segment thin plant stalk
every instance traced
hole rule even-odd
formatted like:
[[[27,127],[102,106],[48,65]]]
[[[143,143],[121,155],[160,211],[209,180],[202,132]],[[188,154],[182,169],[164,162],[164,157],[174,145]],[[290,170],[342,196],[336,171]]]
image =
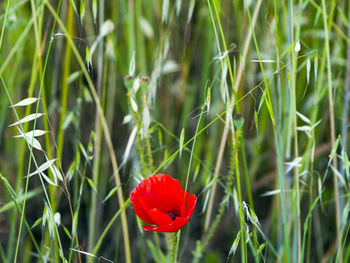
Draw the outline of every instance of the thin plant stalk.
[[[22,183],[22,176],[26,146],[26,144],[24,140],[21,147],[19,167],[17,175],[16,186],[16,192],[18,192],[21,187]],[[11,50],[7,58],[7,62],[11,59],[14,53],[18,48],[18,44],[22,42],[26,36],[37,17],[40,13],[35,13],[32,17],[31,21],[30,21],[21,35],[16,44]],[[38,69],[37,64],[38,56],[34,56],[33,63],[33,68],[31,76],[31,79],[28,91],[28,97],[31,97],[34,91],[34,86],[37,75]],[[6,9],[4,22],[1,33],[0,48],[2,43],[4,32],[7,17],[8,9],[13,1],[8,1],[8,8]],[[8,243],[12,244],[14,238],[15,230],[15,224],[11,224],[9,238]],[[13,246],[9,245],[8,248],[8,259],[9,261],[12,254],[12,250]],[[7,65],[6,61],[2,65],[0,72],[0,76]],[[16,219],[16,211],[11,214],[12,222]],[[26,117],[29,113],[31,108],[29,105],[26,109]],[[36,45],[36,55],[39,51],[40,46]],[[24,132],[27,130],[28,124],[27,122],[24,126]]]
[[[343,152],[347,153],[347,138],[348,124],[349,104],[350,83],[350,43],[348,43],[347,46],[347,58],[346,69],[345,80],[344,95],[343,112],[342,133],[342,142]],[[341,160],[340,165],[340,170],[343,176],[344,176],[344,162],[345,161]],[[348,24],[348,28],[347,35],[350,40],[350,27]],[[350,5],[348,5],[348,17],[350,17]]]
[[[97,254],[97,253],[100,248],[102,244],[102,242],[115,221],[121,214],[129,205],[130,203],[130,199],[127,199],[124,203],[122,207],[119,208],[119,209],[114,215],[105,228],[100,236],[93,249],[92,252],[93,255]]]
[[[287,214],[286,209],[284,181],[283,161],[281,149],[282,149],[280,139],[281,139],[280,134],[276,126],[275,118],[274,113],[272,107],[271,99],[269,89],[264,71],[264,68],[262,62],[258,45],[255,34],[254,27],[254,15],[252,20],[250,13],[249,8],[247,8],[247,13],[250,24],[251,30],[252,35],[257,53],[259,61],[260,68],[263,76],[263,84],[264,82],[267,98],[265,101],[271,119],[273,130],[274,137],[276,148],[277,164],[281,195],[282,220],[283,222],[282,228],[283,230],[283,241],[284,245],[285,253],[284,252],[286,262],[290,262],[290,256],[289,239],[287,223]]]
[[[31,228],[28,223],[26,219],[23,217],[24,218],[23,220],[26,228],[33,243],[36,250],[38,254],[39,259],[44,263],[45,261],[39,247],[31,230]],[[20,214],[22,217],[22,210],[19,205],[17,201],[15,196],[12,195],[13,191],[14,192],[11,186],[5,183],[5,186],[10,194],[10,196],[14,203],[17,210]],[[5,177],[0,173],[0,179],[5,180],[7,181]]]
[[[220,169],[222,163],[223,155],[227,139],[229,127],[228,125],[225,125],[224,130],[222,135],[216,162],[214,176],[215,178],[219,175]],[[208,229],[210,222],[211,215],[213,207],[215,193],[216,191],[216,182],[214,182],[210,198],[208,205],[208,208],[205,222],[204,231]],[[242,61],[245,61],[248,53],[248,50],[252,36],[251,30],[250,32],[249,30],[243,46],[243,52]],[[240,63],[238,68],[236,80],[232,83],[234,86],[234,91],[237,92],[239,86],[243,75],[243,65]],[[253,17],[253,28],[256,22],[262,1],[263,0],[258,0],[255,7]],[[235,95],[233,94],[231,96],[230,107],[234,106],[235,99]],[[230,63],[227,64],[230,66]],[[213,25],[215,30],[215,26]],[[209,1],[208,4],[209,7]]]
[[[331,144],[334,145],[335,141],[335,126],[334,113],[333,90],[332,76],[331,65],[330,51],[329,42],[329,22],[327,22],[327,13],[325,0],[322,0],[323,17],[325,37],[325,45],[327,60],[327,72],[328,90],[328,94],[330,117],[330,126],[331,140]],[[338,258],[339,262],[342,263],[343,259],[342,258],[341,237],[340,226],[341,228],[340,221],[340,213],[339,192],[339,188],[338,179],[337,175],[333,172],[333,182],[334,190],[335,208],[336,230],[336,241],[339,247],[339,251]],[[332,159],[332,164],[335,169],[337,169],[337,159],[336,157]]]
[[[43,94],[43,99],[45,99],[45,95],[43,85],[43,77],[46,69],[48,56],[50,52],[51,44],[50,42],[49,49],[47,54],[45,63],[44,72],[43,72],[40,52],[40,48],[39,31],[38,26],[36,23],[36,19],[37,15],[34,3],[32,0],[31,5],[33,12],[34,28],[36,39],[36,49],[38,52],[40,73],[41,80],[40,84],[39,99],[41,94]],[[23,211],[21,217],[20,227],[19,231],[17,244],[16,248],[14,261],[16,262],[17,258],[19,242],[19,237],[20,239],[24,212],[25,211],[25,201],[23,205]],[[33,155],[32,153],[32,149],[30,146],[30,151],[31,153],[29,159],[28,169],[28,173],[30,172],[31,160]],[[29,175],[26,180],[25,195],[25,200],[26,202],[26,198],[29,180]],[[55,238],[54,243],[55,245],[56,259],[58,259],[58,252],[57,241]],[[2,80],[5,90],[12,105],[12,102],[5,85],[4,81]],[[50,209],[54,206],[54,201],[51,205],[49,198],[48,200]],[[35,158],[32,158],[37,168],[38,167]],[[39,106],[39,101],[36,108],[36,112],[38,112]],[[44,124],[47,131],[48,125],[45,121]],[[37,118],[34,121],[34,130],[35,128]],[[59,238],[58,239],[61,251],[62,249]],[[48,151],[50,148],[49,143],[47,143]],[[16,118],[19,119],[17,114],[15,110]],[[42,185],[43,185],[42,178],[40,177]],[[22,124],[20,129],[24,130],[23,129]],[[46,137],[46,141],[48,142],[48,137]],[[47,190],[44,189],[45,195]],[[41,8],[43,8],[43,4],[42,2]],[[60,0],[59,7],[60,7],[61,2]],[[42,22],[42,16],[41,19]]]
[[[102,136],[100,116],[96,109],[95,116],[95,134],[96,134],[94,151],[93,172],[93,181],[97,189],[99,189],[99,168],[101,156],[101,140]],[[89,230],[88,245],[89,251],[91,251],[95,241],[96,231],[99,225],[97,220],[95,219],[99,216],[96,214],[97,210],[97,192],[92,190],[91,201],[91,208],[89,218],[90,232]],[[104,90],[106,88],[103,84],[103,77],[104,69],[103,65],[104,59],[103,50],[104,44],[103,37],[98,44],[98,55],[97,78],[97,93],[99,97],[101,97],[102,91],[102,85]],[[99,5],[99,20],[98,24],[101,26],[104,21],[104,0],[98,1]]]
[[[294,158],[298,158],[298,139],[296,107],[296,74],[297,60],[295,56],[294,28],[293,9],[293,0],[290,0],[291,24],[290,22],[291,42],[291,54],[292,58],[291,65],[291,92],[290,91],[291,96],[290,101],[291,101],[290,119],[293,126],[294,144]],[[301,254],[301,239],[300,206],[300,194],[299,177],[299,173],[297,165],[294,169],[294,184],[296,191],[296,202],[295,200],[296,212],[295,216],[296,218],[297,244],[297,262],[300,262]]]
[[[146,142],[146,146],[147,152],[148,163],[149,171],[153,171],[154,169],[154,163],[153,158],[151,145],[150,138],[150,134],[147,128],[147,133],[145,134],[146,138],[145,137]],[[143,105],[144,110],[147,106],[147,92],[146,90],[142,97]]]
[[[69,41],[67,41],[65,49],[64,63],[64,67],[61,91],[61,100],[60,104],[61,110],[59,123],[58,130],[58,137],[57,141],[58,149],[57,148],[59,158],[61,159],[63,152],[64,136],[65,132],[62,128],[64,122],[66,117],[67,102],[68,94],[68,83],[67,79],[68,79],[70,73],[71,57],[72,50]],[[69,3],[67,7],[68,8],[67,13],[67,34],[73,35],[74,31],[73,24],[73,6]]]
[[[133,111],[132,104],[131,91],[128,91],[128,98],[130,110],[132,113],[134,123],[137,127],[136,137],[138,153],[140,160],[143,173],[144,173],[143,176],[147,177],[147,168],[145,160],[144,153],[141,141],[140,134],[141,126],[141,122],[139,117],[134,110]]]
[[[103,129],[104,135],[107,145],[112,164],[113,170],[113,175],[117,186],[121,185],[121,182],[119,172],[118,165],[111,138],[107,124],[103,112],[99,98],[94,87],[93,83],[87,70],[85,64],[78,51],[71,37],[67,33],[67,29],[55,12],[54,9],[50,3],[46,1],[45,4],[52,16],[56,19],[58,24],[61,29],[67,36],[67,38],[71,45],[72,50],[81,68],[86,79],[96,105],[99,112]],[[126,260],[127,263],[131,263],[130,243],[126,215],[125,211],[121,212],[122,229],[124,240],[124,245]],[[117,192],[119,205],[121,208],[124,204],[124,199],[122,189],[122,187],[118,187]]]
[[[176,246],[177,248],[176,242],[177,238],[176,237],[176,233],[171,233],[172,245],[172,262],[175,263],[176,263],[176,253],[177,255]]]
[[[42,177],[39,172],[39,177],[44,193],[48,206],[48,210],[50,214],[50,215],[53,219],[52,209],[49,197]],[[37,163],[36,159],[34,158],[33,149],[32,145],[27,142],[27,145],[29,149],[30,153],[30,160],[29,165],[31,162],[32,159],[33,161],[37,170],[39,166]],[[11,105],[15,105],[13,103],[7,87],[1,75],[0,76],[0,77],[3,87]],[[54,229],[54,234],[56,235],[60,250],[63,251],[56,223]],[[22,224],[25,220],[24,216],[25,206],[25,204],[22,208],[20,228],[18,236],[20,236],[21,232]],[[20,119],[18,115],[16,110],[14,108],[14,113],[18,121]],[[36,112],[38,112],[39,104],[39,100],[37,104]],[[17,252],[15,252],[15,257],[14,261],[15,263],[17,258],[16,256]],[[25,191],[25,196],[24,200],[27,200],[26,195],[27,193]],[[23,131],[23,128],[21,124],[20,123],[20,127]],[[38,96],[40,99],[40,92],[39,90],[39,96]],[[29,181],[29,180],[27,180],[27,186]],[[16,249],[17,251],[18,249],[18,244]],[[28,175],[29,175],[29,171],[28,170]],[[63,257],[63,254],[60,255]],[[29,176],[27,178],[29,179]],[[28,189],[27,187],[25,188]]]
[[[222,218],[225,209],[228,203],[228,200],[231,193],[231,190],[235,168],[237,164],[236,159],[235,144],[236,138],[232,137],[232,151],[233,151],[231,164],[230,173],[228,178],[228,182],[226,188],[226,192],[221,203],[220,202],[220,207],[216,217],[205,237],[203,237],[203,240],[197,244],[197,247],[195,252],[194,255],[193,263],[198,263],[202,256],[204,251],[208,244]],[[242,256],[244,258],[245,254],[244,252]],[[234,133],[232,132],[232,136],[234,136]],[[237,151],[237,146],[236,149]],[[243,232],[242,230],[241,233]]]
[[[350,39],[342,30],[333,20],[329,20],[329,27],[330,27],[334,28],[335,32],[348,44],[350,44]],[[309,0],[310,4],[316,8],[318,12],[319,12],[323,15],[324,14],[323,9],[323,8],[318,5],[314,0]],[[326,15],[327,18],[327,13],[325,13]]]
[[[240,178],[239,162],[238,157],[238,153],[237,140],[239,143],[239,129],[237,132],[237,137],[235,136],[235,132],[233,128],[232,131],[232,135],[234,154],[235,171],[236,177],[236,183],[238,199],[239,204],[243,204],[241,203],[243,202],[242,198],[242,194]],[[239,208],[239,221],[241,233],[241,254],[242,262],[247,262],[247,252],[246,241],[244,233],[245,233],[243,224],[244,214],[242,210],[242,206],[240,205]]]

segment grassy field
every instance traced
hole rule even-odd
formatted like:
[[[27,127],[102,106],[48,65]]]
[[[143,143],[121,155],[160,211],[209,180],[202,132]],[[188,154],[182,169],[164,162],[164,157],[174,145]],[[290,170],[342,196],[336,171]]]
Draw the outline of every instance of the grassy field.
[[[349,214],[350,210],[350,164],[348,150],[350,63],[350,2],[346,0],[231,0],[152,0],[2,0],[0,7],[0,262],[273,262],[350,262]],[[196,207],[188,223],[174,234],[142,230],[143,222],[136,216],[130,193],[140,181],[154,174],[167,174],[179,180],[183,189],[197,197]]]

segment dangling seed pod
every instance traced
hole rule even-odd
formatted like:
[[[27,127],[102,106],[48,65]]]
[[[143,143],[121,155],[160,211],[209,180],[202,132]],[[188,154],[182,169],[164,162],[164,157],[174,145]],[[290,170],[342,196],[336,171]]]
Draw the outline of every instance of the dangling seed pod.
[[[128,75],[124,77],[124,84],[129,91],[132,89],[134,80],[134,77],[130,75]]]

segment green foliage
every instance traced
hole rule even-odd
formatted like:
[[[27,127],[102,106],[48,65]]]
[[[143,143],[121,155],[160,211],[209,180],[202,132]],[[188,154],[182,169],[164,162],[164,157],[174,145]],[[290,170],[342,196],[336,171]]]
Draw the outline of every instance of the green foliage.
[[[293,262],[350,261],[349,184],[348,128],[350,76],[350,3],[344,0],[237,1],[103,0],[5,0],[0,5],[0,262],[174,262]],[[188,224],[171,239],[161,233],[153,234],[142,230],[142,221],[136,218],[128,196],[139,180],[155,173],[166,173],[178,179],[183,187],[198,198],[195,211]]]

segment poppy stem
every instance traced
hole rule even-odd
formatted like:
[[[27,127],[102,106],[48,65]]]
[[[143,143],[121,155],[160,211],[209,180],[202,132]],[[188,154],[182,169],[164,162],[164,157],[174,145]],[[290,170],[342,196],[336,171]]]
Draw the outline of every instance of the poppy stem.
[[[175,263],[176,263],[176,253],[177,255],[176,251],[177,253],[176,248],[176,234],[175,232],[171,234],[172,242],[172,262]]]
[[[164,233],[166,234],[167,242],[166,241],[168,248],[168,253],[169,262],[174,263],[176,263],[176,246],[176,233]]]

